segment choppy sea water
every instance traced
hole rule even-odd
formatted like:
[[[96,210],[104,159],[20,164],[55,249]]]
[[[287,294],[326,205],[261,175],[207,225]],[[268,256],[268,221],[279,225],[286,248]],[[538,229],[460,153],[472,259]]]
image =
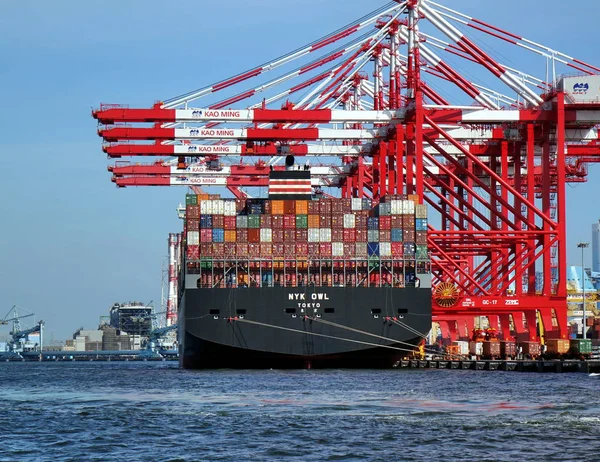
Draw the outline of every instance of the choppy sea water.
[[[600,461],[600,378],[582,374],[550,374],[448,370],[416,370],[188,371],[180,370],[175,363],[127,362],[96,363],[0,363],[0,461],[197,461],[208,460],[237,461],[283,460],[314,461],[340,460],[355,461],[423,461],[450,460],[505,461],[532,460],[543,461]]]

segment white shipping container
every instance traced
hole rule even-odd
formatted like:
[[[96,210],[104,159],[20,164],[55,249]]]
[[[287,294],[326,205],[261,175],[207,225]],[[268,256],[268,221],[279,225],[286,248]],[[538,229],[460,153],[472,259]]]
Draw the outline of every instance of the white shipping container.
[[[200,232],[198,231],[188,231],[187,234],[187,244],[190,245],[199,245],[200,243]]]
[[[407,200],[406,203],[407,207],[406,212],[406,214],[413,215],[415,211],[415,204],[413,201]]]
[[[272,242],[272,229],[268,228],[261,228],[260,231],[260,241],[268,243]]]
[[[331,229],[329,228],[320,228],[320,231],[319,242],[331,242]]]
[[[236,216],[236,205],[235,201],[227,200],[228,201],[224,201],[224,215],[227,216]]]
[[[358,211],[362,210],[362,199],[358,198],[352,198],[351,209],[353,211]]]
[[[344,246],[342,242],[333,242],[332,245],[332,256],[343,256],[344,254]]]
[[[391,243],[389,242],[380,242],[379,247],[380,256],[391,256]]]
[[[461,355],[468,355],[469,353],[469,342],[465,341],[454,341],[453,344],[454,346],[458,346],[458,353]]]
[[[213,214],[216,215],[223,215],[224,213],[224,201],[222,200],[213,200]]]
[[[470,342],[469,345],[469,351],[471,355],[479,356],[483,355],[483,343],[481,342]]]
[[[359,256],[366,256],[367,254],[367,243],[365,242],[356,242],[356,255]]]
[[[344,214],[344,228],[355,228],[355,215],[353,214]]]
[[[201,200],[201,202],[200,213],[204,215],[210,215],[213,213],[212,200]]]
[[[319,242],[320,240],[320,230],[317,228],[309,228],[308,231],[308,242]]]
[[[402,214],[402,200],[392,199],[391,202],[391,214],[393,215],[397,215]]]

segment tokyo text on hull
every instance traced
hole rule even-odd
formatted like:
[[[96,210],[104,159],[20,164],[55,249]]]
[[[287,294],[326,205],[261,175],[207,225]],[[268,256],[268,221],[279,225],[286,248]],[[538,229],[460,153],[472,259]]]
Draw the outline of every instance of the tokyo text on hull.
[[[431,326],[431,291],[423,288],[317,287],[299,287],[293,288],[274,287],[270,288],[224,289],[185,289],[179,314],[181,342],[180,363],[185,368],[270,368],[343,367],[348,368],[391,367],[415,347]]]

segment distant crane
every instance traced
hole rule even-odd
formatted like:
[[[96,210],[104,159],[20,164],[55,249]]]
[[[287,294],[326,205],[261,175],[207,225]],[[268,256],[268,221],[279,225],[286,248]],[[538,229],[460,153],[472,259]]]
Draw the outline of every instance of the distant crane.
[[[8,344],[8,355],[20,357],[22,358],[21,353],[28,351],[42,351],[43,347],[43,333],[44,321],[40,321],[36,324],[34,319],[34,326],[29,328],[23,329],[21,325],[21,320],[29,317],[35,317],[35,313],[30,313],[22,315],[19,314],[17,305],[14,305],[0,322],[0,325],[8,325],[9,321],[13,323],[11,331],[8,333],[12,336],[12,340]],[[39,343],[34,344],[28,343],[28,336],[35,333],[39,333],[40,339]]]
[[[138,322],[141,322],[150,318],[152,325],[152,329],[148,336],[145,347],[146,353],[150,357],[162,356],[161,352],[166,350],[165,346],[160,342],[167,337],[169,333],[176,331],[178,326],[175,324],[169,326],[161,327],[158,318],[161,315],[166,315],[168,311],[161,311],[163,312],[152,313],[148,315],[138,317]]]

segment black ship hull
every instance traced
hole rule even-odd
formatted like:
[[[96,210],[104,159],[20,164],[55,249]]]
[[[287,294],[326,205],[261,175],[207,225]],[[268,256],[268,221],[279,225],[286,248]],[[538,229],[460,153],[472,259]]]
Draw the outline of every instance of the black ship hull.
[[[185,368],[381,368],[391,367],[412,350],[431,327],[431,291],[425,288],[303,287],[271,287],[267,288],[207,289],[185,289],[180,302],[179,323],[180,365]]]

